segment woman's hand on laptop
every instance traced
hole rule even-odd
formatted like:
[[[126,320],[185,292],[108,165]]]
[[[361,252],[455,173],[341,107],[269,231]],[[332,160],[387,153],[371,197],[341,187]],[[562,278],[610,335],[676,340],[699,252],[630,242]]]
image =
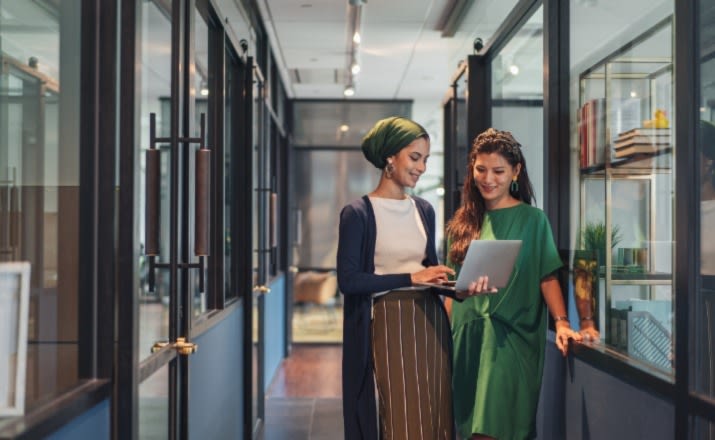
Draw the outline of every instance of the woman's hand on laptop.
[[[420,271],[411,274],[412,285],[426,283],[439,283],[448,280],[448,276],[456,274],[454,270],[444,265],[436,265],[434,266],[430,266]]]
[[[468,291],[458,291],[457,296],[462,299],[471,296],[481,295],[482,294],[495,293],[499,290],[493,286],[489,287],[489,280],[488,276],[481,276],[475,282],[470,283]]]

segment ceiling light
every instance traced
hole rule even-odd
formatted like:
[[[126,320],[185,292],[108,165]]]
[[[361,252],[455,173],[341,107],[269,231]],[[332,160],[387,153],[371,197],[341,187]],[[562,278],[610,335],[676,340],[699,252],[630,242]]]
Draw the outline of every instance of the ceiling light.
[[[630,97],[632,98],[636,98],[637,96],[637,92],[635,91],[631,91],[630,93]]]
[[[706,110],[706,107],[700,107],[700,112],[702,113],[706,112],[707,108]]]
[[[342,133],[349,131],[349,127],[350,128],[347,124],[342,124],[339,128]]]
[[[511,64],[508,69],[510,74],[514,76],[518,75],[519,73],[519,67],[515,64]]]
[[[349,0],[348,5],[348,14],[346,38],[346,54],[347,56],[345,68],[345,82],[346,86],[343,92],[346,97],[354,96],[356,89],[355,85],[356,81],[356,75],[361,71],[359,50],[361,39],[361,19],[363,11],[363,7],[366,2],[365,0]]]
[[[209,95],[209,91],[208,86],[206,82],[202,80],[200,84],[200,95],[203,96],[207,96]]]
[[[443,187],[440,187],[436,188],[436,195],[440,197],[444,196],[445,192],[445,189]]]

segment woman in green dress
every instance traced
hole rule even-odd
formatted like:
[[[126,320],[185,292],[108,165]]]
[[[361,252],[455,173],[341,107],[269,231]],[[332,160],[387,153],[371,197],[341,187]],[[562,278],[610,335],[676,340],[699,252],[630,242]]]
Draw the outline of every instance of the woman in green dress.
[[[507,132],[490,128],[476,138],[469,156],[468,170],[463,189],[462,204],[446,228],[450,243],[449,262],[457,267],[462,263],[469,243],[474,239],[491,240],[495,239],[522,240],[522,247],[507,287],[498,290],[490,287],[488,277],[483,277],[471,284],[468,292],[458,293],[465,299],[452,305],[452,332],[454,344],[453,382],[454,416],[458,431],[463,439],[530,439],[536,436],[535,419],[543,369],[546,334],[546,308],[556,320],[556,345],[563,354],[567,353],[569,337],[580,342],[581,336],[570,328],[559,283],[554,274],[562,265],[547,218],[541,209],[531,206],[533,194],[520,144]]]

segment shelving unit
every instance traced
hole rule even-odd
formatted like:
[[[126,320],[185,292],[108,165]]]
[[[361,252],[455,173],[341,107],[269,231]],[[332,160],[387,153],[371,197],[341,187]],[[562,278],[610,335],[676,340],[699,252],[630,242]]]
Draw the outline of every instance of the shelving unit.
[[[673,117],[672,19],[663,21],[580,74],[579,132],[580,170],[580,225],[582,232],[588,224],[604,225],[604,254],[599,263],[596,301],[599,331],[608,346],[668,373],[672,372],[672,366],[663,360],[671,358],[672,313],[673,223],[673,160],[675,149],[672,144],[653,153],[641,153],[623,157],[616,157],[613,145],[619,134],[634,128],[641,128],[656,112]],[[621,252],[629,261],[617,261]],[[663,119],[657,122],[663,128]],[[672,134],[672,128],[663,132]]]

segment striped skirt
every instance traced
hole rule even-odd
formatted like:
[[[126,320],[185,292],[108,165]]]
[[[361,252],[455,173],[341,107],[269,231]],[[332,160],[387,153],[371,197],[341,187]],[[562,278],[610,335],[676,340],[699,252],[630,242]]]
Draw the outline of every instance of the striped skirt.
[[[450,440],[454,438],[451,383],[451,336],[449,322],[438,297],[427,290],[411,290],[407,291],[394,291],[376,298],[373,306],[372,341],[374,372],[379,401],[380,427],[383,439],[401,439]]]

